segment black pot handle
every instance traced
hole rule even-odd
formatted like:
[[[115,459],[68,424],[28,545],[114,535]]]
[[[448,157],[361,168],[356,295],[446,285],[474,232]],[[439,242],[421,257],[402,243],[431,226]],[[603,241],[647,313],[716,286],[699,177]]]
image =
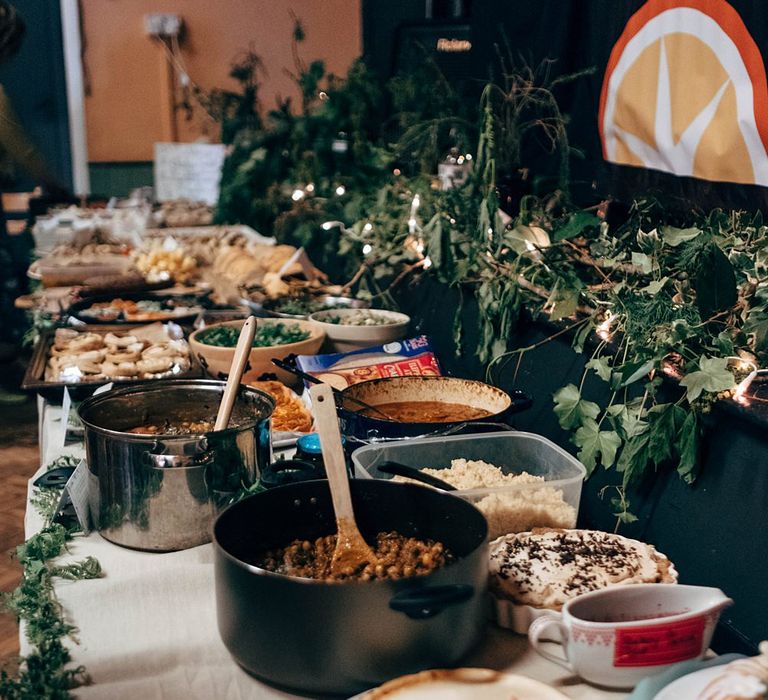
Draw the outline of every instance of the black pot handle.
[[[452,584],[440,586],[425,587],[403,592],[396,595],[390,600],[389,607],[394,610],[405,614],[412,619],[425,619],[433,617],[449,606],[465,603],[473,597],[475,588],[466,584]]]

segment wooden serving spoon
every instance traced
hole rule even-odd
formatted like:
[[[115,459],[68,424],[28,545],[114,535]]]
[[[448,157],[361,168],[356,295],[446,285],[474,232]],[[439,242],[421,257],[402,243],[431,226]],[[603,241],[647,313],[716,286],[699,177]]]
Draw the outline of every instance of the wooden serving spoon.
[[[233,357],[226,385],[224,390],[214,426],[215,431],[226,429],[229,422],[239,387],[251,349],[256,330],[256,318],[251,315],[245,322],[241,329]]]
[[[333,393],[329,384],[315,384],[310,389],[316,430],[319,435],[326,473],[328,478],[337,525],[337,540],[331,563],[331,573],[335,576],[349,574],[368,563],[375,565],[377,560],[375,555],[360,533],[355,520]]]

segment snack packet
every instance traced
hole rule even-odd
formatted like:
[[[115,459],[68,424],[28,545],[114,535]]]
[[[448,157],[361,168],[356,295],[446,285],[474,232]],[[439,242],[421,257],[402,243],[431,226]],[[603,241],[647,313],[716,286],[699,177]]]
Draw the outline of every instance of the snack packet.
[[[427,336],[422,336],[361,349],[346,353],[338,353],[323,355],[297,356],[296,361],[299,369],[318,378],[338,389],[343,389],[350,385],[373,379],[406,376],[441,376],[440,367]]]

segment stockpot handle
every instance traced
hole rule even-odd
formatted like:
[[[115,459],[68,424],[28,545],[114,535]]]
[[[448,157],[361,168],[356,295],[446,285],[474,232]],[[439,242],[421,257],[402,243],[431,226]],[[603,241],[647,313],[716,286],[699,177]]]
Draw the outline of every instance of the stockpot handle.
[[[452,584],[439,586],[425,587],[399,593],[390,600],[389,607],[394,610],[405,614],[412,619],[427,619],[435,616],[448,607],[468,602],[474,596],[474,587],[466,584]]]
[[[143,453],[142,457],[146,465],[152,468],[159,469],[193,467],[199,467],[206,466],[213,461],[213,452],[208,449],[207,442],[203,439],[198,444],[199,451],[189,454],[180,454],[164,453],[164,444],[156,442],[153,446],[151,450]]]

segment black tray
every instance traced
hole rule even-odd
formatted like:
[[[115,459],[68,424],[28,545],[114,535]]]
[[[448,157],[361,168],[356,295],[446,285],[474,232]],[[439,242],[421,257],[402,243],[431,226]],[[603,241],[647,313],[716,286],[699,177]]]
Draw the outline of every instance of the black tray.
[[[139,384],[157,381],[163,378],[100,379],[95,381],[75,382],[49,381],[45,380],[45,371],[56,329],[48,329],[42,333],[36,344],[20,387],[27,391],[34,391],[48,400],[59,403],[62,401],[66,386],[73,400],[80,401],[91,395],[96,388],[111,382],[121,385]],[[203,376],[202,369],[190,350],[190,369],[184,372],[168,376],[175,378],[195,378]],[[111,325],[90,325],[80,331],[104,334],[117,331],[118,327]],[[119,332],[124,332],[149,325],[144,323],[141,324],[123,325],[119,326]]]
[[[169,318],[141,321],[118,318],[113,320],[103,319],[81,313],[96,303],[109,302],[118,298],[128,301],[146,301],[159,302],[167,304],[180,305],[178,296],[165,296],[161,294],[135,293],[122,294],[114,293],[85,298],[71,304],[65,314],[89,325],[96,324],[104,326],[118,326],[122,327],[142,325],[160,321],[164,323],[169,321],[180,324],[190,323],[205,309],[200,300],[200,295],[190,294],[189,299],[195,299],[196,307],[186,314]]]

